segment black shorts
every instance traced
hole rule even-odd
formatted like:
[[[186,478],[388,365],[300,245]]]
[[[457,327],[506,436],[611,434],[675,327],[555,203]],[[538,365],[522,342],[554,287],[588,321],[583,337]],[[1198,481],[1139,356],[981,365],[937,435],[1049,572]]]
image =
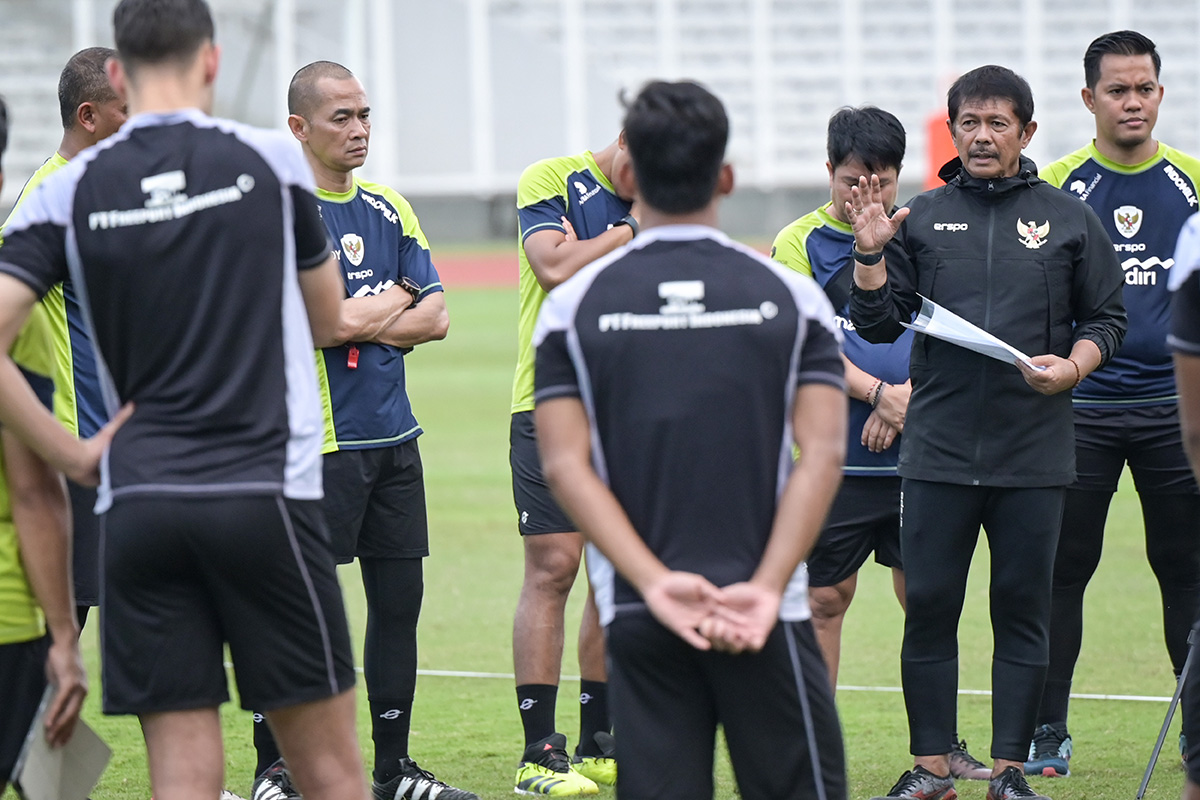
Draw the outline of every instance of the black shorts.
[[[876,562],[888,567],[902,568],[899,534],[900,524],[900,478],[895,476],[878,477],[848,476],[843,479],[817,543],[807,561],[809,584],[815,587],[834,586],[857,572],[873,550]]]
[[[1177,405],[1119,409],[1076,408],[1074,413],[1077,481],[1071,488],[1076,490],[1115,493],[1123,467],[1128,463],[1138,493],[1193,494],[1199,491],[1182,444]]]
[[[138,496],[119,498],[101,520],[103,587],[101,610],[103,707],[110,714],[160,712],[215,707],[228,699],[223,646],[228,643],[243,708],[266,711],[327,698],[354,686],[353,660],[342,596],[319,503],[272,496]]]
[[[847,792],[842,735],[827,672],[810,622],[779,623],[760,653],[732,655],[696,650],[645,613],[619,615],[607,628],[611,715],[617,735],[618,795],[622,800],[648,800],[660,798],[712,798],[714,741],[717,726],[722,725],[742,798],[749,800],[845,800]]]
[[[537,445],[533,411],[513,413],[510,426],[510,461],[514,500],[518,517],[518,528],[521,535],[572,532],[578,529],[554,499],[542,473]]]
[[[0,645],[0,710],[0,772],[0,785],[8,781],[43,696],[46,686],[46,659],[51,640],[48,635],[30,641]]]
[[[392,446],[359,450],[344,450],[326,454],[323,463],[324,498],[322,505],[330,532],[333,552],[338,563],[349,563],[355,558],[422,558],[429,555],[427,514],[423,480],[423,468],[416,438]]]
[[[96,488],[82,487],[69,480],[67,484],[73,519],[73,569],[75,600],[76,606],[97,606],[99,601],[99,520],[94,511],[97,495]]]

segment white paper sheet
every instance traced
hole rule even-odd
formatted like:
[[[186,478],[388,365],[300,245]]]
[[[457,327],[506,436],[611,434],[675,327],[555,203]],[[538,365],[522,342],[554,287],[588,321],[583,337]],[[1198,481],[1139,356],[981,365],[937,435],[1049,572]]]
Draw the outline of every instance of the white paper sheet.
[[[921,295],[922,309],[912,323],[900,323],[907,328],[954,344],[1001,361],[1014,364],[1019,361],[1039,372],[1047,367],[1034,365],[1027,355],[973,324]]]
[[[66,745],[52,749],[46,741],[44,730],[44,717],[54,691],[53,687],[48,687],[28,734],[12,776],[13,787],[23,800],[85,800],[96,785],[111,756],[111,750],[82,719],[78,720],[72,736]]]

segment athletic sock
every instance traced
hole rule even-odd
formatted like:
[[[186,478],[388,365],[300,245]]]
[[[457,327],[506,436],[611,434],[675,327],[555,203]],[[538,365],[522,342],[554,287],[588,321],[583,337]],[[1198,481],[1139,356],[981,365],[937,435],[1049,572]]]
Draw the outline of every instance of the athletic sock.
[[[1072,681],[1052,678],[1047,678],[1043,690],[1037,721],[1038,725],[1047,724],[1065,729],[1068,712],[1070,692]]]
[[[413,697],[397,699],[367,698],[372,718],[372,739],[374,744],[375,758],[374,779],[380,783],[385,783],[393,778],[398,770],[400,759],[409,757],[408,749]]]
[[[557,685],[531,684],[516,686],[518,705],[524,729],[526,747],[555,733],[555,708],[558,689]]]
[[[263,714],[254,711],[253,716],[253,741],[257,754],[257,765],[255,771],[255,777],[261,775],[272,765],[281,758],[280,751],[267,722]]]
[[[595,740],[594,734],[602,731],[607,733],[611,732],[607,702],[607,682],[581,680],[580,701],[580,739],[575,753],[580,756],[603,756],[602,750]]]

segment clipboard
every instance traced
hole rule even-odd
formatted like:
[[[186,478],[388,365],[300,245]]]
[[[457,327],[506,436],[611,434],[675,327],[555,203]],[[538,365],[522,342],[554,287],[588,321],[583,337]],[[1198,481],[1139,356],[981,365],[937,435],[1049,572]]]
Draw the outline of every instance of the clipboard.
[[[70,740],[61,747],[51,749],[44,735],[44,717],[55,691],[54,686],[48,686],[45,692],[15,765],[11,779],[12,786],[22,800],[85,800],[96,785],[111,757],[111,749],[82,719],[78,720]]]

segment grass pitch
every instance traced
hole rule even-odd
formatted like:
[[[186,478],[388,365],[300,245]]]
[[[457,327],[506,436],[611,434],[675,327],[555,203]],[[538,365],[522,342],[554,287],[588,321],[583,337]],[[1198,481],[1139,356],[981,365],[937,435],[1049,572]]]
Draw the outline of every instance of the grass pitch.
[[[420,669],[508,675],[511,671],[510,624],[521,580],[522,550],[515,529],[507,462],[511,380],[515,357],[517,299],[514,289],[452,289],[448,295],[452,326],[447,341],[423,345],[410,357],[409,392],[426,434],[420,439],[426,471],[432,554],[426,562],[426,594],[420,629]],[[1158,591],[1144,557],[1139,507],[1130,486],[1123,485],[1110,514],[1105,554],[1087,599],[1085,639],[1074,687],[1076,693],[1169,697],[1174,685],[1162,641]],[[885,569],[869,564],[861,573],[858,593],[846,623],[838,700],[846,738],[851,798],[884,794],[910,762],[902,697],[897,688],[902,619]],[[510,797],[522,740],[511,678],[421,675],[414,712],[411,753],[424,766],[455,785],[474,790],[486,800]],[[1073,699],[1071,725],[1076,748],[1070,779],[1037,779],[1035,788],[1059,800],[1133,799],[1165,711],[1165,701]],[[83,636],[93,688],[84,715],[113,747],[114,759],[93,796],[97,800],[147,800],[150,796],[141,734],[134,718],[101,716],[95,617]],[[987,546],[981,535],[960,630],[961,689],[988,689],[991,637],[987,614]],[[223,710],[228,788],[249,797],[254,761],[249,714],[228,703]],[[959,730],[975,754],[986,759],[990,734],[990,697],[964,693],[959,701]],[[1183,782],[1176,751],[1177,721],[1147,795],[1150,800],[1178,797]],[[340,572],[360,654],[364,609],[356,565]],[[559,699],[559,727],[574,744],[578,731],[577,683],[564,680]],[[568,613],[568,644],[563,674],[578,675],[572,642],[583,592],[577,592]],[[718,797],[735,797],[729,763],[718,753]],[[360,737],[370,762],[369,722],[364,693],[359,694]],[[957,791],[968,800],[984,799],[986,784],[961,782]]]

